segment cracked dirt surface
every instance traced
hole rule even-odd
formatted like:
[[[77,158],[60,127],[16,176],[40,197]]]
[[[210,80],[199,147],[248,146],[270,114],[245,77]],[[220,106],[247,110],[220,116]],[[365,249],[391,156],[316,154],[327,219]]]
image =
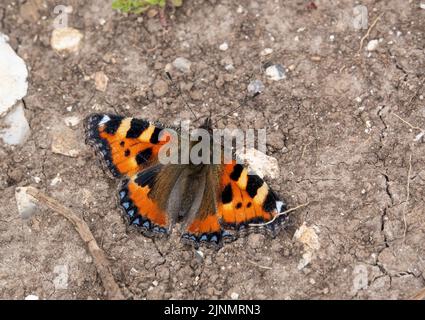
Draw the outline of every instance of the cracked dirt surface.
[[[425,285],[424,226],[425,147],[422,140],[414,140],[419,131],[400,120],[395,114],[417,127],[425,129],[425,34],[425,10],[419,9],[419,1],[361,1],[369,9],[369,21],[383,14],[366,41],[383,38],[375,52],[358,51],[360,40],[367,30],[355,31],[344,17],[352,13],[352,1],[316,1],[318,10],[307,10],[306,1],[243,1],[242,10],[232,1],[187,1],[170,20],[171,28],[165,33],[157,20],[121,15],[111,10],[109,1],[66,1],[75,8],[68,23],[84,33],[83,45],[78,54],[59,56],[49,46],[55,2],[46,0],[33,15],[26,12],[23,1],[5,1],[0,4],[0,31],[8,35],[12,46],[28,65],[30,88],[25,100],[25,110],[32,132],[30,139],[18,149],[0,146],[0,298],[21,299],[32,293],[42,298],[103,299],[104,293],[91,258],[71,225],[47,209],[39,208],[30,221],[22,221],[17,211],[13,190],[18,186],[34,185],[82,215],[112,263],[112,271],[125,296],[133,299],[228,298],[235,292],[243,299],[387,299],[408,298]],[[202,248],[203,256],[180,243],[176,233],[168,240],[152,240],[126,228],[116,203],[117,181],[111,180],[97,164],[93,152],[83,144],[82,123],[68,129],[63,118],[70,116],[84,117],[93,112],[109,112],[169,122],[177,118],[189,118],[190,114],[172,87],[160,98],[153,96],[152,85],[163,77],[164,66],[180,56],[192,61],[192,72],[186,75],[176,74],[175,80],[183,89],[183,94],[198,114],[215,116],[231,111],[244,96],[250,79],[262,79],[266,86],[264,93],[218,123],[218,127],[267,128],[268,154],[278,159],[282,177],[268,182],[293,207],[308,201],[310,205],[292,214],[292,225],[275,239],[254,235],[240,239],[217,252]],[[298,264],[304,252],[292,234],[304,223],[315,230],[321,244],[310,263],[299,271]],[[73,158],[51,152],[52,137],[59,132],[71,135],[79,154]],[[288,69],[286,81],[268,81],[261,67],[266,62],[281,63]],[[101,70],[110,78],[106,92],[96,91],[91,75]],[[68,273],[66,286],[58,286],[56,266],[66,266]],[[407,205],[407,181],[411,156],[410,195]],[[260,52],[267,47],[274,49],[271,55],[261,57]],[[230,45],[226,52],[217,48],[225,41]],[[225,70],[226,64],[233,64],[234,70]]]

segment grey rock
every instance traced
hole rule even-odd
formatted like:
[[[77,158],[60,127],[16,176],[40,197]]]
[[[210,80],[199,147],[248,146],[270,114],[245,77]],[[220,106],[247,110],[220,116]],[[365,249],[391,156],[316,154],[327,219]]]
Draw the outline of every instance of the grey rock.
[[[260,93],[264,91],[265,87],[262,81],[257,79],[250,82],[247,88],[249,94],[254,95],[258,93]]]

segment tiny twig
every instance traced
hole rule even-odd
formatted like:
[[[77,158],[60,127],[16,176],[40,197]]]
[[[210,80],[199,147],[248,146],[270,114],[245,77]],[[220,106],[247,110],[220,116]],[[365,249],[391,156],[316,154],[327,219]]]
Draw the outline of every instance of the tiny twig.
[[[260,265],[251,260],[247,260],[248,262],[258,267],[263,269],[272,270],[273,268],[271,267]]]
[[[412,155],[410,155],[409,160],[409,167],[407,179],[407,183],[406,190],[407,190],[405,204],[404,202],[403,213],[404,230],[403,237],[403,242],[405,242],[405,241],[407,230],[406,212],[408,204],[410,197],[410,180],[412,165]]]
[[[309,205],[309,202],[302,204],[296,207],[289,209],[274,216],[273,219],[265,223],[255,224],[252,223],[248,226],[255,227],[264,226],[269,224],[273,222],[275,220],[280,216],[285,215],[288,213],[289,213],[298,209],[306,206]]]
[[[415,141],[421,140],[420,139],[424,134],[425,136],[425,131],[424,129],[417,126],[415,126],[410,123],[406,120],[402,118],[398,115],[395,113],[391,113],[395,116],[401,121],[407,125],[412,129],[417,130],[419,130],[421,133],[416,136]]]
[[[425,130],[419,127],[413,125],[395,113],[391,113],[404,123],[408,125],[411,128],[416,130],[425,131]]]
[[[367,33],[361,38],[360,43],[359,52],[358,50],[359,54],[363,47],[363,43],[365,39],[369,37],[371,31],[375,26],[380,19],[383,14],[382,12],[373,22],[372,24],[367,31]]]
[[[39,202],[40,202],[64,217],[71,222],[82,239],[86,244],[89,252],[92,256],[99,275],[101,279],[108,298],[112,300],[124,299],[124,298],[119,287],[115,281],[110,269],[109,261],[107,259],[104,253],[100,248],[85,221],[79,217],[69,209],[65,207],[56,200],[46,195],[36,188],[28,187],[27,189],[27,193]]]

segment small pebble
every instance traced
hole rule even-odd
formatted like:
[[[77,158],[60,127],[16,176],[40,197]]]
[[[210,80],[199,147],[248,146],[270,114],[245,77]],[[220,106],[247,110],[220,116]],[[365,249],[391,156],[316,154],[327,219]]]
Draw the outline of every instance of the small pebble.
[[[21,145],[27,140],[30,135],[30,129],[29,124],[25,116],[24,108],[22,102],[19,102],[7,115],[4,119],[0,119],[0,137],[3,141],[5,143],[9,145]]]
[[[168,84],[166,81],[162,80],[159,80],[155,82],[152,89],[155,96],[157,97],[161,97],[167,94],[169,87],[168,89]]]
[[[183,57],[177,57],[173,62],[173,66],[180,71],[184,73],[186,73],[190,72],[191,66],[191,62],[187,59]]]
[[[17,205],[18,211],[22,219],[27,219],[31,217],[34,213],[36,208],[36,205],[33,198],[29,195],[27,193],[27,187],[17,187],[15,190],[15,198]]]
[[[69,277],[68,266],[66,265],[56,265],[53,272],[58,275],[53,279],[53,283],[56,290],[66,290],[68,287],[68,281]]]
[[[67,126],[75,126],[80,122],[80,118],[77,116],[68,116],[70,117],[66,117],[65,116],[64,121]]]
[[[379,44],[379,41],[376,39],[370,41],[369,42],[366,47],[367,51],[374,51],[378,48]]]
[[[263,92],[265,88],[265,87],[262,81],[257,79],[250,82],[247,88],[249,94],[250,93],[252,95]]]
[[[233,300],[237,300],[239,298],[239,294],[235,292],[232,292],[231,295],[231,299]]]
[[[228,50],[229,47],[228,46],[227,42],[222,42],[224,43],[220,44],[219,48],[221,51],[225,51]]]
[[[277,65],[272,65],[266,68],[266,73],[267,77],[272,80],[277,81],[284,79],[286,79],[286,76],[284,68],[281,64],[275,64]]]
[[[225,70],[228,71],[233,71],[235,69],[233,65],[234,64],[229,64],[225,65]]]
[[[269,156],[262,152],[254,148],[245,148],[247,149],[237,150],[236,153],[237,157],[249,165],[249,169],[253,171],[262,178],[267,177],[272,179],[276,179],[280,175],[280,171],[277,159],[273,157]]]
[[[204,258],[204,254],[201,250],[197,250],[195,251],[198,256],[202,259]]]
[[[81,142],[77,136],[77,132],[66,126],[59,124],[53,128],[52,133],[52,138],[51,149],[53,153],[59,154],[71,157],[77,157],[81,152]]]
[[[80,46],[81,41],[83,37],[82,33],[76,29],[68,27],[64,28],[61,28],[53,30],[50,42],[53,49],[59,52],[63,51],[74,52],[78,51]]]
[[[39,300],[39,297],[37,295],[33,295],[31,294],[27,296],[23,299],[26,300]]]
[[[105,92],[106,90],[109,79],[104,72],[100,71],[98,72],[96,72],[94,76],[95,86],[98,91],[100,91]]]
[[[251,248],[256,249],[260,248],[264,246],[264,235],[257,233],[253,233],[249,235],[247,239],[248,247]]]
[[[62,182],[62,178],[61,178],[59,173],[58,173],[55,178],[53,178],[50,184],[50,186],[55,186],[59,183]]]
[[[273,49],[271,48],[266,48],[264,49],[260,52],[260,53],[261,56],[265,56],[269,55],[273,53]]]

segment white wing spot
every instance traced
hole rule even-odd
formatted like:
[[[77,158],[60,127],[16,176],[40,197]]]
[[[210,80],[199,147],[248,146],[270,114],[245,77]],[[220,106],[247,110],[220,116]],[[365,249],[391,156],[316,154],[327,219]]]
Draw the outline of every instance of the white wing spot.
[[[278,214],[279,213],[283,212],[281,211],[283,206],[283,202],[281,201],[276,201],[276,206]]]
[[[99,125],[102,125],[106,123],[112,119],[107,115],[104,115],[102,119],[100,120]]]

